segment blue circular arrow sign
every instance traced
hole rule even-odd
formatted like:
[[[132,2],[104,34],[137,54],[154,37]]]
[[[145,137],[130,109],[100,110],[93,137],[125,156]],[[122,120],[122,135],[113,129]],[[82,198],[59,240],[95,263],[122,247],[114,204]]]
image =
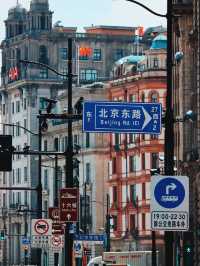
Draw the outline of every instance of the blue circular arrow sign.
[[[154,196],[159,205],[165,208],[169,208],[170,209],[178,207],[183,201],[185,197],[185,190],[183,185],[181,182],[174,178],[168,177],[170,178],[165,178],[157,183],[154,190]]]

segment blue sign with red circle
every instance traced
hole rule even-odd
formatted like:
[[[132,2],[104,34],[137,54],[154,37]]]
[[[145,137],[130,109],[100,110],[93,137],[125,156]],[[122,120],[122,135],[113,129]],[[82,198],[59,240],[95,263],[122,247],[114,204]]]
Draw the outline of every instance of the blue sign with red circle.
[[[182,183],[178,180],[174,178],[170,177],[163,179],[156,184],[154,191],[154,196],[158,204],[163,207],[167,209],[172,209],[177,207],[182,204],[185,198],[185,189]]]

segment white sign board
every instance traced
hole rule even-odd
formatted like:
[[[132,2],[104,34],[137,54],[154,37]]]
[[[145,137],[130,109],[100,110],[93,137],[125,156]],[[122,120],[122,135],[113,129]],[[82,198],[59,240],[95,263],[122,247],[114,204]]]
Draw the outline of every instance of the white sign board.
[[[189,180],[187,176],[159,176],[155,175],[151,177],[151,226],[152,230],[177,231],[187,231],[189,228]]]
[[[37,236],[45,236],[52,235],[52,220],[50,219],[32,219],[32,235]]]
[[[58,252],[62,251],[62,249],[64,246],[64,240],[62,235],[52,235],[51,240],[51,248],[53,252]]]
[[[31,247],[34,248],[49,248],[51,245],[52,225],[52,220],[50,219],[32,219],[32,234]]]

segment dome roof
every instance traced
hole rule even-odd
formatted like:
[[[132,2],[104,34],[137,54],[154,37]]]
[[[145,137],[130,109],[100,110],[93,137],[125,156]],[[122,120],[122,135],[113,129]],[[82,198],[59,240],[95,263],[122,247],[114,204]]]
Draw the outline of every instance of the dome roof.
[[[154,38],[152,42],[151,48],[149,49],[167,49],[167,38],[164,34],[160,34]]]
[[[118,65],[120,65],[126,63],[134,64],[138,63],[146,58],[144,57],[146,56],[141,55],[143,56],[130,55],[125,57],[124,57],[120,59],[115,63]]]
[[[15,19],[19,20],[23,20],[25,17],[27,12],[25,8],[22,7],[22,6],[18,4],[18,5],[14,7],[9,9],[8,14],[8,19],[10,20],[14,20],[12,19],[17,20]]]

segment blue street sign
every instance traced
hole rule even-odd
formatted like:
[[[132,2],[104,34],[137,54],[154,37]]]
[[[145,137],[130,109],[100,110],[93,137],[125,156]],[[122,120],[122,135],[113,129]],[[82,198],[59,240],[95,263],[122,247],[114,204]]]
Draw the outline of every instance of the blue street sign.
[[[137,103],[115,102],[105,102],[101,101],[93,102],[86,101],[83,105],[83,131],[90,132],[99,132],[138,133],[161,134],[161,123],[162,109],[160,103]]]
[[[103,242],[104,240],[104,235],[98,235],[92,234],[88,235],[82,234],[75,234],[74,236],[74,240],[81,241],[96,241],[100,242],[99,241]]]
[[[30,239],[26,238],[23,237],[22,240],[22,244],[26,245],[31,244],[31,243]]]
[[[156,186],[155,185],[154,196],[159,205],[163,207],[168,209],[172,209],[177,207],[184,201],[185,197],[185,189],[182,183],[178,180],[174,178],[170,177],[168,177],[158,182]]]

